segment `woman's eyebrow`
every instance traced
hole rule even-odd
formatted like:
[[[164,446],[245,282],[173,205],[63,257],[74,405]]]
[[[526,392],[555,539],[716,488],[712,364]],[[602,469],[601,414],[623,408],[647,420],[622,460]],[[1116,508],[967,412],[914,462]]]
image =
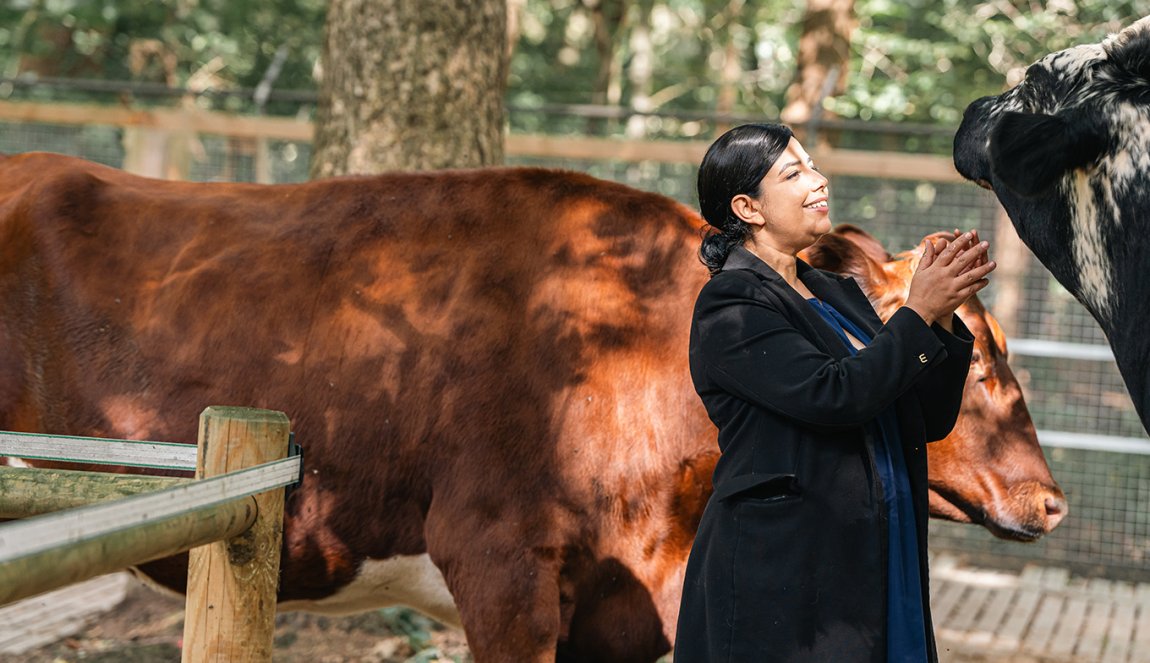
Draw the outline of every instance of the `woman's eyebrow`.
[[[796,160],[785,164],[780,168],[780,173],[784,171],[793,166],[801,165],[801,160]]]

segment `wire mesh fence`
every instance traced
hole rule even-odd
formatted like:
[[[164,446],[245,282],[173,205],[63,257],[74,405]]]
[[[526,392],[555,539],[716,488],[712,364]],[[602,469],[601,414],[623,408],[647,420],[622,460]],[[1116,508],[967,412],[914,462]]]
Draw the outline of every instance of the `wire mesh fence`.
[[[1009,320],[1011,364],[1023,388],[1053,474],[1067,495],[1071,512],[1058,529],[1034,545],[999,541],[983,528],[933,521],[931,546],[990,566],[1009,567],[1032,561],[1063,565],[1077,572],[1150,582],[1150,445],[1097,325],[1083,308],[1024,248],[1011,282],[1020,294],[1017,303],[995,309],[1007,281],[998,276],[981,296],[992,313]],[[978,228],[985,239],[1012,232],[992,194],[967,183],[836,175],[831,177],[832,220],[859,225],[880,239],[892,253],[912,248],[929,232],[955,228]],[[210,134],[189,134],[187,179],[199,181],[258,181],[261,158],[266,165],[263,176],[277,183],[306,180],[311,149],[307,141],[241,138]],[[77,155],[112,166],[123,167],[127,127],[81,124],[43,124],[31,122],[0,122],[0,152],[45,150]],[[672,197],[694,206],[696,164],[510,155],[509,164],[573,169]],[[906,145],[906,139],[869,136],[855,141],[867,144]],[[916,138],[933,144],[937,138]]]

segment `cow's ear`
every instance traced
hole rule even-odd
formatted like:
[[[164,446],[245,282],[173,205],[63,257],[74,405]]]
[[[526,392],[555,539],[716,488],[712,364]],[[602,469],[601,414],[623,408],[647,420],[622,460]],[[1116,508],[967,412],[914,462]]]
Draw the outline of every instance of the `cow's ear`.
[[[848,239],[864,251],[870,258],[879,263],[889,262],[893,258],[890,254],[877,239],[858,226],[847,223],[835,226],[834,233]]]
[[[1104,128],[1095,118],[1086,113],[1066,112],[1053,115],[1005,112],[992,130],[989,145],[990,160],[995,176],[1010,189],[1023,196],[1034,196],[1044,193],[1057,183],[1065,173],[1084,166],[1098,158],[1106,148],[1106,136]]]
[[[1150,15],[1139,20],[1108,39],[1102,44],[1110,61],[1122,70],[1145,80],[1150,80]]]
[[[885,275],[882,270],[880,263],[869,254],[865,247],[836,231],[820,237],[816,243],[802,251],[799,256],[811,266],[854,278],[868,297],[872,295],[877,284],[885,281]],[[878,245],[880,250],[885,251]]]

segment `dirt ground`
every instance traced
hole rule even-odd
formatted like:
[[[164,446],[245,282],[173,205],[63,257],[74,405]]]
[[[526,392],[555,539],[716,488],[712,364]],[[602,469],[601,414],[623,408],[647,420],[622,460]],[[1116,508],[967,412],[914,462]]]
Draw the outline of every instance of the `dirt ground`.
[[[463,633],[446,628],[410,610],[390,608],[346,617],[326,617],[304,613],[286,613],[278,616],[274,640],[273,660],[277,663],[473,663]],[[106,663],[167,663],[180,661],[184,610],[184,599],[152,590],[133,579],[128,586],[126,598],[115,608],[94,619],[78,633],[46,646],[19,654],[0,654],[0,663],[69,663],[75,661]],[[952,651],[946,642],[939,641],[941,663],[1048,663],[1045,659],[1011,655],[992,656],[969,652]],[[671,663],[671,656],[665,656],[659,663]]]
[[[403,609],[387,609],[351,616],[335,618],[301,613],[288,613],[277,616],[273,660],[277,663],[468,663],[472,661],[462,632],[444,627],[411,611]],[[120,605],[93,621],[79,633],[47,646],[16,655],[0,655],[0,663],[58,663],[76,661],[107,663],[167,663],[180,661],[184,604],[182,599],[157,592],[134,582]]]

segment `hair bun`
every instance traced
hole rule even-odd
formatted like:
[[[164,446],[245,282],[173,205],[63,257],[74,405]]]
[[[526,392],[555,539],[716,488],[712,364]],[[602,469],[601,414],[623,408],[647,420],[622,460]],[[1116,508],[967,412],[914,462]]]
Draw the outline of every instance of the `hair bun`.
[[[725,263],[732,249],[741,243],[743,239],[726,232],[710,231],[703,237],[699,251],[699,257],[711,274],[717,273]]]

